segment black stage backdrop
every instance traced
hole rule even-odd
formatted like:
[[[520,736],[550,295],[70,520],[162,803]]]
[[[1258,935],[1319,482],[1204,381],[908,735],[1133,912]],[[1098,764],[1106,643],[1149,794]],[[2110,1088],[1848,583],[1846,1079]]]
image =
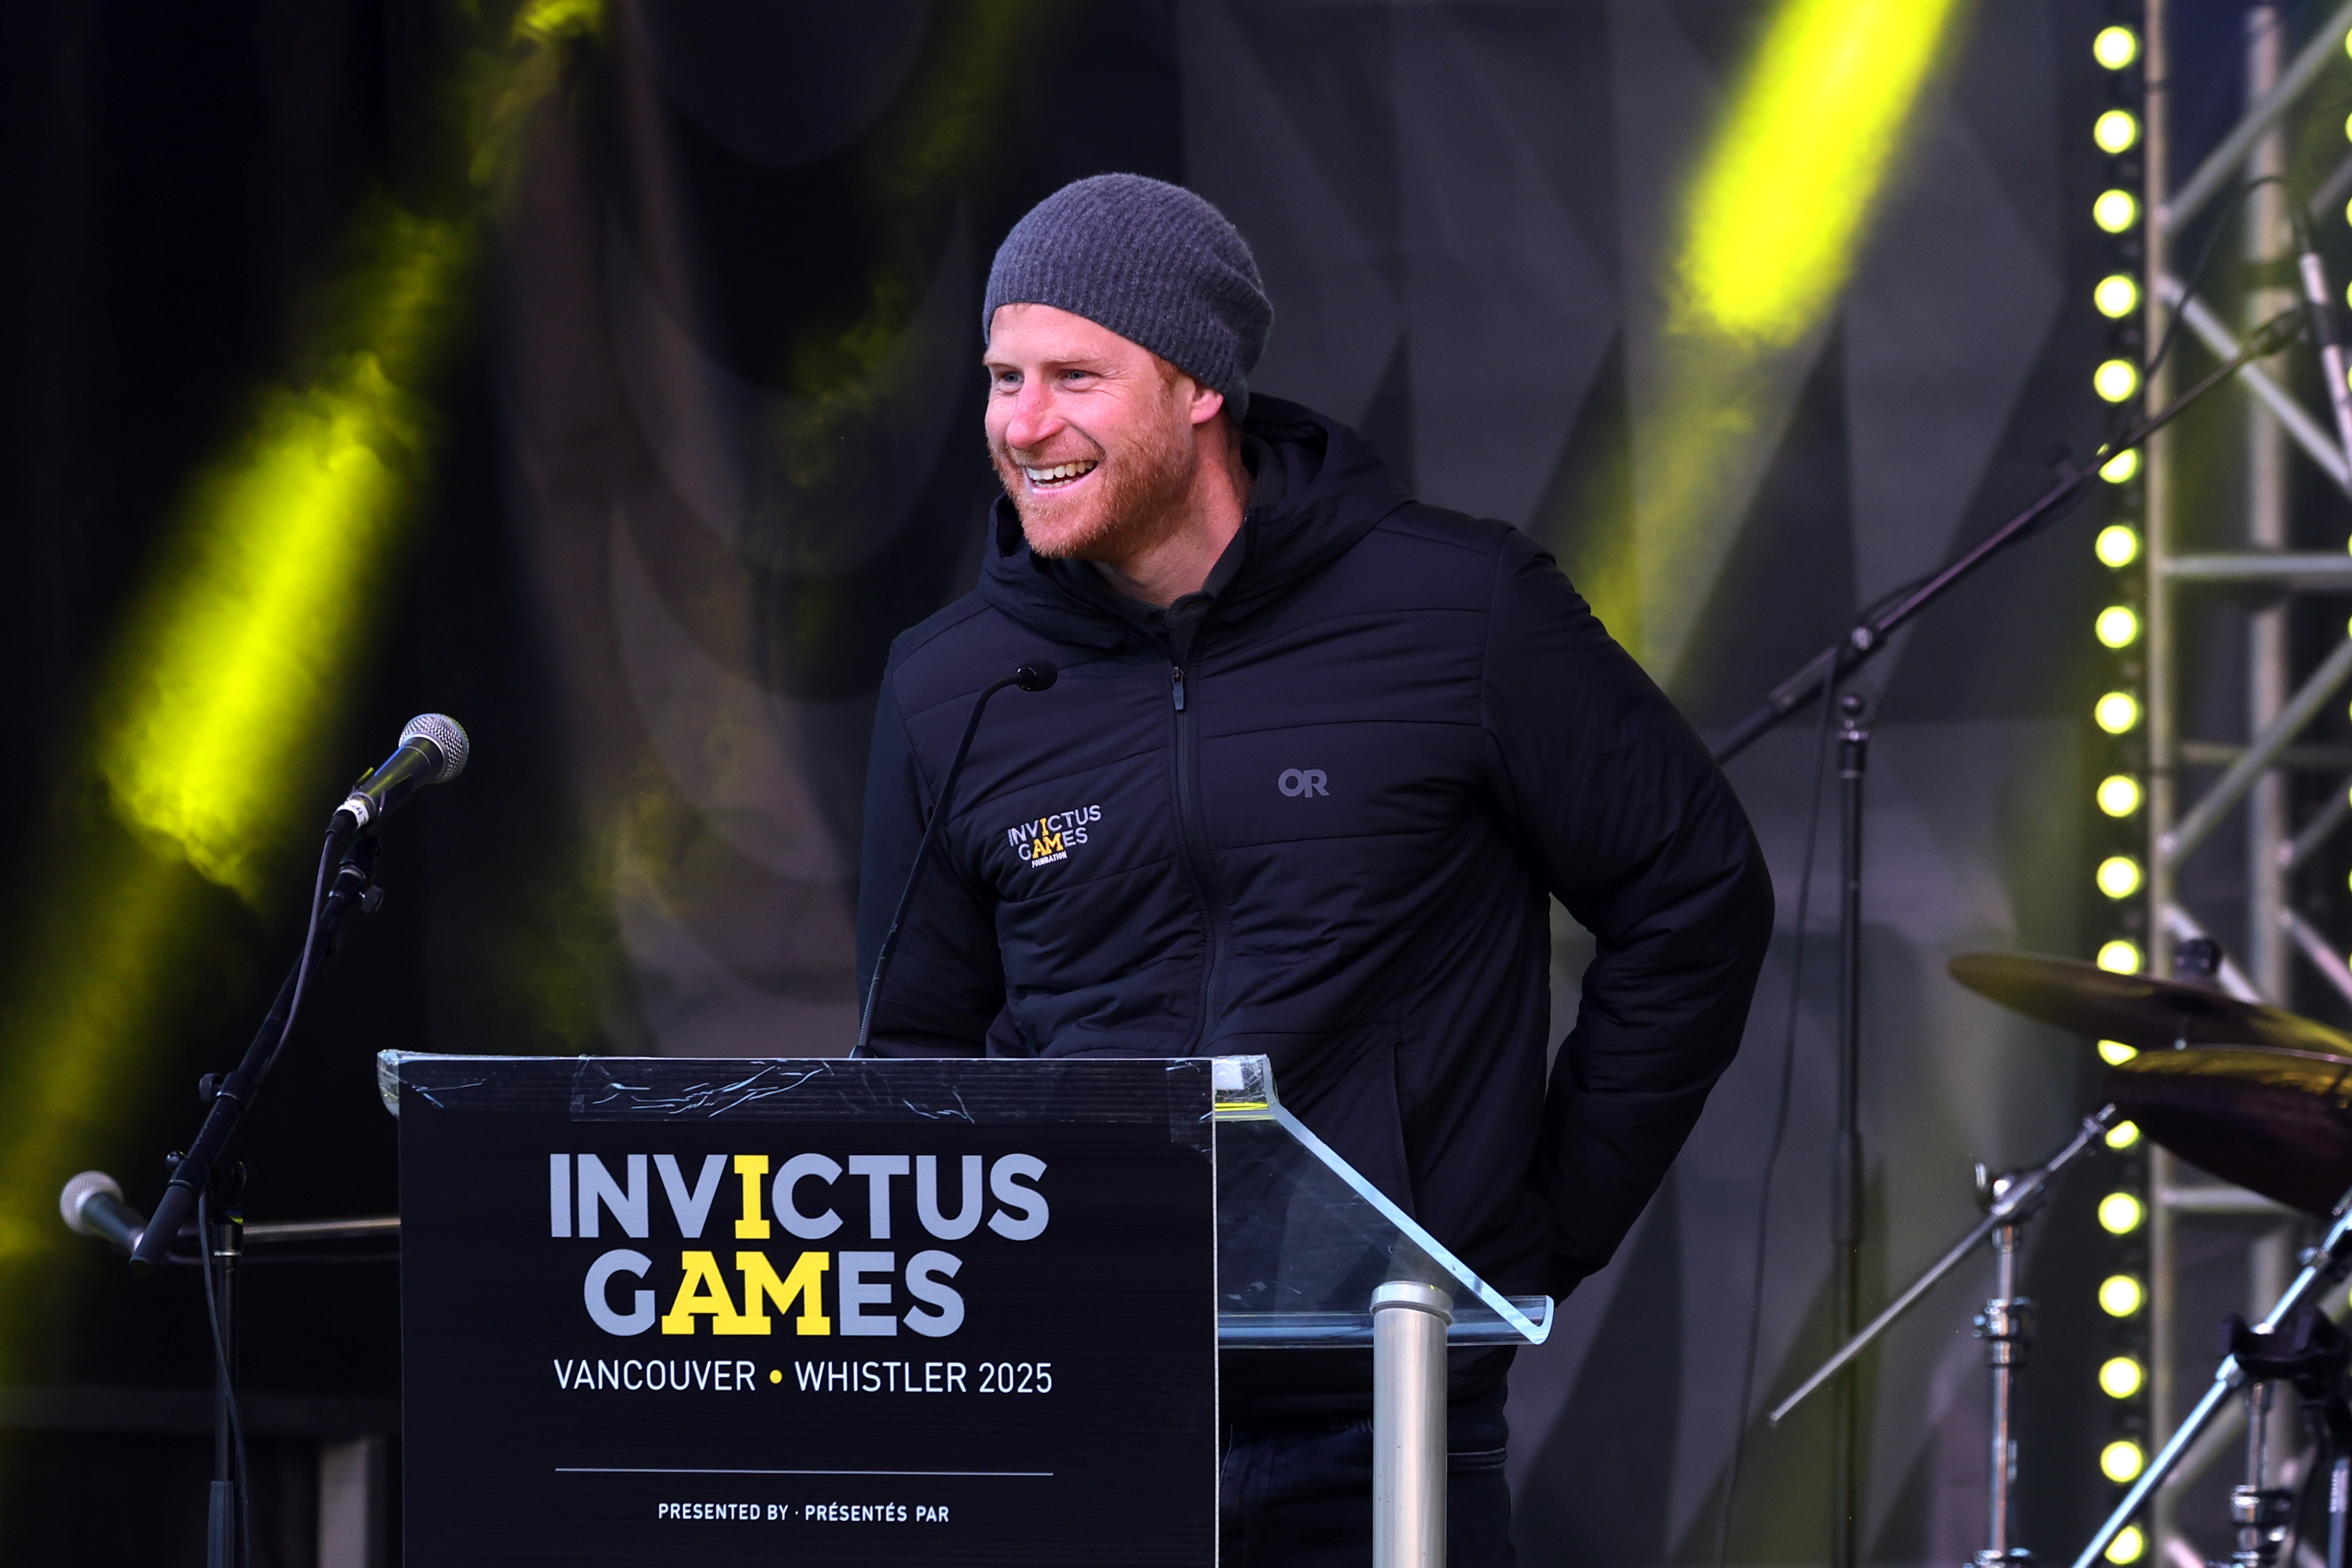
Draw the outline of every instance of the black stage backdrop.
[[[980,447],[976,305],[992,245],[1024,208],[1071,177],[1125,169],[1186,182],[1225,206],[1256,247],[1279,316],[1258,384],[1357,423],[1430,500],[1508,519],[1548,542],[1702,730],[1720,728],[1866,603],[1989,528],[2047,483],[2053,443],[2095,446],[2105,330],[2086,303],[2110,243],[2089,226],[2101,0],[1979,0],[1948,7],[1883,181],[1814,309],[1776,340],[1715,362],[1676,330],[1670,288],[1688,191],[1776,8],[1748,1],[900,0],[792,7],[738,0],[228,1],[89,0],[0,14],[5,195],[5,655],[11,694],[0,857],[0,1140],[17,1149],[0,1195],[0,1553],[40,1563],[196,1562],[205,1448],[193,1407],[136,1394],[205,1382],[200,1310],[188,1279],[139,1286],[54,1220],[57,1184],[103,1165],[144,1205],[197,1113],[192,1079],[237,1049],[296,939],[311,820],[417,710],[454,712],[477,738],[467,776],[392,821],[382,911],[352,929],[245,1143],[255,1220],[391,1210],[394,1143],[368,1060],[375,1051],[837,1054],[850,1040],[857,800],[873,694],[889,638],[971,583],[991,480]],[[1873,1293],[1900,1281],[1974,1215],[1968,1162],[2021,1163],[2054,1144],[2096,1089],[2081,1052],[1956,990],[1942,960],[1979,946],[2081,953],[2090,936],[2084,844],[2098,504],[1958,595],[1875,668],[1866,1088]],[[1772,858],[1784,918],[1747,1048],[1652,1212],[1514,1381],[1512,1461],[1525,1560],[1605,1567],[1707,1560],[1730,1448],[1756,1189],[1778,1080],[1811,747],[1795,724],[1732,771]],[[326,675],[263,721],[290,731],[242,880],[140,816],[125,768],[215,770],[247,743],[227,718],[121,760],[154,591],[191,528],[263,528],[272,507],[208,502],[198,477],[247,458],[278,397],[342,399],[399,483],[336,633]],[[263,1563],[309,1563],[316,1436],[379,1430],[395,1377],[393,1271],[364,1264],[251,1270],[247,1381],[283,1401],[255,1427]],[[1990,1268],[1972,1268],[1890,1339],[1867,1384],[1871,1561],[1951,1563],[1980,1545],[1979,1350],[1964,1330]],[[2029,1394],[2027,1541],[2069,1552],[2104,1507],[2090,1286],[2106,1265],[2080,1180],[2043,1222],[2028,1275],[2045,1325]],[[1826,1349],[1831,887],[1819,886],[1764,1322],[1759,1405]],[[1817,1560],[1824,1551],[1826,1429],[1820,1411],[1751,1439],[1731,1552],[1738,1563]],[[1558,950],[1563,1021],[1585,950],[1563,922]]]

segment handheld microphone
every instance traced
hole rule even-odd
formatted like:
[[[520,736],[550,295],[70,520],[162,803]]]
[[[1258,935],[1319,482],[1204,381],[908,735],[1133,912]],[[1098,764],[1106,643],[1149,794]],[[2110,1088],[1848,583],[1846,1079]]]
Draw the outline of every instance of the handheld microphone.
[[[1034,693],[1050,689],[1058,679],[1058,668],[1050,660],[1035,659],[1021,665],[1013,673],[988,685],[976,697],[960,742],[926,822],[925,829],[889,924],[877,952],[874,968],[861,1013],[856,1041],[851,1054],[854,1058],[866,1056],[876,1008],[882,992],[884,980],[929,853],[948,818],[953,795],[987,703],[999,691],[1012,685]]]
[[[127,1256],[133,1251],[149,1222],[124,1202],[121,1187],[111,1176],[100,1171],[85,1171],[69,1179],[60,1194],[59,1205],[66,1225],[76,1233],[105,1239]]]
[[[452,780],[464,771],[468,756],[469,740],[462,726],[444,714],[427,713],[413,718],[402,731],[399,746],[385,762],[363,775],[331,820],[331,831],[356,832],[404,802],[418,788]]]
[[[2346,354],[2338,339],[2324,268],[2306,226],[2298,219],[2294,226],[2301,247],[2298,268],[2305,310],[2309,316],[2314,342],[2319,351],[2325,382],[2339,442],[2348,466],[2352,464],[2352,385],[2347,385]]]

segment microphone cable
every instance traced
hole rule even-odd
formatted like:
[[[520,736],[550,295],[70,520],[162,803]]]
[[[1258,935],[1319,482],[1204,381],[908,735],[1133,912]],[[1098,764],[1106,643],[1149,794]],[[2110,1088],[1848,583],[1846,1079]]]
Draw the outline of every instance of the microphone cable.
[[[1725,1567],[1749,1416],[1760,1339],[1760,1317],[1766,1278],[1770,1204],[1778,1163],[1783,1149],[1792,1102],[1793,1062],[1801,1010],[1811,884],[1837,690],[1835,680],[1824,680],[1816,743],[1816,763],[1798,889],[1796,926],[1790,986],[1781,1052],[1776,1109],[1761,1176],[1756,1211],[1756,1246],[1748,1318],[1734,1423],[1734,1437],[1716,1534],[1713,1568]]]

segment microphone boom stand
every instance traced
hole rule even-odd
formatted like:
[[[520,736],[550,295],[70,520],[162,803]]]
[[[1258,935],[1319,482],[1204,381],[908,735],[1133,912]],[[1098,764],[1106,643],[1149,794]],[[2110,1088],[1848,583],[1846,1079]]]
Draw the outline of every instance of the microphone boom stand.
[[[372,883],[379,839],[372,833],[362,833],[345,850],[320,909],[312,936],[282,983],[273,1005],[236,1069],[225,1076],[205,1075],[199,1087],[209,1106],[197,1135],[175,1163],[173,1174],[130,1258],[133,1271],[144,1274],[161,1264],[235,1136],[242,1116],[272,1069],[284,1043],[293,996],[304,973],[331,949],[336,933],[353,905],[372,910],[382,898]]]
[[[1858,621],[1842,640],[1822,650],[1767,695],[1764,700],[1715,742],[1711,753],[1719,765],[1729,762],[1822,689],[1824,681],[1838,683],[1882,651],[1891,635],[1993,558],[2057,519],[2088,489],[2104,460],[2139,445],[2248,363],[2281,351],[2302,335],[2305,323],[2299,308],[2282,312],[2252,333],[2235,353],[2168,405],[2102,448],[2088,468],[2062,463],[2060,479],[2047,491],[1959,557],[1902,595],[1893,607]]]

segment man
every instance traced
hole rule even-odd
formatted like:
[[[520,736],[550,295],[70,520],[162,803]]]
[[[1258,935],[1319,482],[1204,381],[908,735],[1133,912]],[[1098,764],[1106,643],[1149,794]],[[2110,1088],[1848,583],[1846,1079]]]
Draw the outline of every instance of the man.
[[[987,445],[1002,482],[981,588],[897,639],[878,705],[867,793],[860,956],[866,973],[977,689],[1039,656],[1063,670],[1051,692],[997,703],[985,720],[873,1023],[877,1054],[1268,1056],[1285,1104],[1484,1277],[1507,1291],[1564,1294],[1606,1261],[1660,1182],[1737,1046],[1771,921],[1770,885],[1742,811],[1699,742],[1537,546],[1512,529],[1415,502],[1354,432],[1309,410],[1246,390],[1273,316],[1243,237],[1201,197],[1136,175],[1106,175],[1068,185],[1025,216],[997,253],[984,300]],[[1228,1565],[1362,1563],[1370,1533],[1368,1357],[1249,1352],[1225,1361],[1224,1561]],[[1510,1563],[1502,1408],[1508,1352],[1456,1352],[1451,1370],[1449,1537],[1454,1568]],[[1578,1021],[1548,1076],[1548,898],[1557,896],[1597,940]],[[1071,826],[1049,857],[1006,829],[1055,816]]]

